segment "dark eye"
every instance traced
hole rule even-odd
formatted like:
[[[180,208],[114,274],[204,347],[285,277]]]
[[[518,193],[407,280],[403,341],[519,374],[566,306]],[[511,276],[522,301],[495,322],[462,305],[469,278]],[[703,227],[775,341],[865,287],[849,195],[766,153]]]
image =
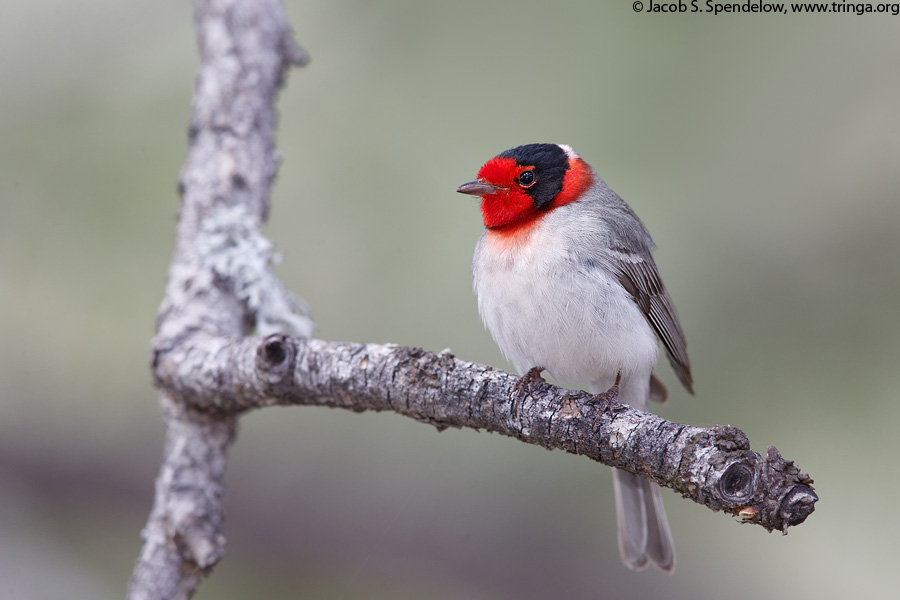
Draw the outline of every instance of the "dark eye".
[[[518,184],[524,188],[528,188],[534,184],[536,180],[535,175],[533,170],[526,170],[520,173],[517,179]]]

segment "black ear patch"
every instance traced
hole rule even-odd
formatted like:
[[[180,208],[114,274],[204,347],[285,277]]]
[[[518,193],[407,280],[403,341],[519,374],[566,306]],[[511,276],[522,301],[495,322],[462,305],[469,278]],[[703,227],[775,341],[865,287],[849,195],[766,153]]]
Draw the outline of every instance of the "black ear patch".
[[[534,184],[522,191],[531,196],[535,207],[539,209],[548,205],[562,189],[564,176],[568,168],[568,155],[558,144],[529,144],[507,150],[497,156],[501,157],[513,158],[519,166],[533,167],[536,180]]]

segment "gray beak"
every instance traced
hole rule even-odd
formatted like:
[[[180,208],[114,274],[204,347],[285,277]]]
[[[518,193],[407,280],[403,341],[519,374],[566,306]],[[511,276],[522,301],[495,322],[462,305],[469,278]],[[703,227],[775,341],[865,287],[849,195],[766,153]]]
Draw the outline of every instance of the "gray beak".
[[[499,187],[488,183],[482,180],[475,180],[465,183],[458,187],[456,191],[460,193],[477,196],[481,196],[494,193],[505,188]]]

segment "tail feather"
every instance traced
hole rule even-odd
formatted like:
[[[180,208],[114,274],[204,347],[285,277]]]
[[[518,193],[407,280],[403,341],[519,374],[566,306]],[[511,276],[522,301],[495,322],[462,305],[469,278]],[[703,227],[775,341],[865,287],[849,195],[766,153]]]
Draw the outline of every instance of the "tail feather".
[[[618,469],[613,469],[613,478],[617,519],[618,542],[622,561],[628,567],[638,571],[652,563],[666,573],[673,573],[675,565],[674,550],[672,537],[663,505],[659,487],[648,480]],[[650,398],[653,397],[654,385],[650,377],[622,379],[619,400],[641,410],[647,410]],[[609,389],[613,382],[609,377],[595,382],[589,388],[592,393],[600,393]]]
[[[666,573],[673,572],[675,564],[673,542],[663,505],[659,487],[649,481],[622,470],[613,469],[613,477],[617,516],[617,526],[620,555],[624,564],[631,569],[640,570],[644,568],[651,562]]]
[[[646,551],[648,533],[647,512],[645,508],[645,487],[641,483],[641,479],[625,471],[614,469],[613,474],[614,489],[617,518],[617,527],[619,550],[622,561],[629,569],[640,570],[647,566],[648,558]]]
[[[675,568],[674,544],[663,503],[660,488],[651,482],[643,480],[649,491],[644,493],[648,518],[648,532],[647,553],[651,561],[666,573],[673,573]]]

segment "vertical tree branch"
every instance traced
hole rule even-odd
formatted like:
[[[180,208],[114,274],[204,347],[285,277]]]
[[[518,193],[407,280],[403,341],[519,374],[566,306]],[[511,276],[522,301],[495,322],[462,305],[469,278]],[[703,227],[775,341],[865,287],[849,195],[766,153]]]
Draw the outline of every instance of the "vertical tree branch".
[[[175,246],[152,349],[154,373],[163,365],[182,365],[197,344],[225,349],[223,340],[240,338],[257,326],[262,331],[281,330],[308,337],[313,327],[301,304],[289,295],[270,272],[271,246],[258,232],[268,213],[269,191],[279,162],[274,148],[275,100],[287,67],[306,63],[307,55],[293,41],[281,4],[276,0],[196,0],[195,15],[201,61],[192,108],[188,150],[179,185],[182,198]],[[144,545],[128,587],[130,599],[188,598],[224,552],[223,476],[230,446],[235,438],[237,413],[198,413],[181,398],[161,386],[160,401],[166,426],[166,440],[162,466],[156,482],[154,505],[143,533]]]

